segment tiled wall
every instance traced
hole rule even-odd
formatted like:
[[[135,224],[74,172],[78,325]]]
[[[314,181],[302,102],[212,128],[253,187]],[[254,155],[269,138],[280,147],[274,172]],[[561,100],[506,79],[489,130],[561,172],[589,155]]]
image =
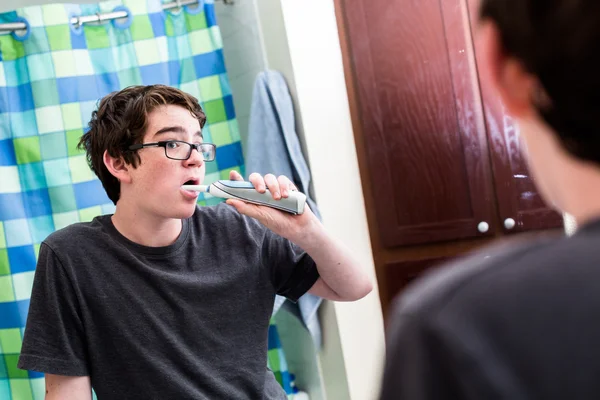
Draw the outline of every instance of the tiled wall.
[[[255,8],[254,0],[235,0],[234,5],[228,5],[221,1],[215,2],[215,7],[218,23],[221,30],[223,42],[223,52],[230,83],[242,141],[242,145],[245,150],[253,87],[256,76],[259,72],[265,69],[264,53],[260,34],[260,30]]]

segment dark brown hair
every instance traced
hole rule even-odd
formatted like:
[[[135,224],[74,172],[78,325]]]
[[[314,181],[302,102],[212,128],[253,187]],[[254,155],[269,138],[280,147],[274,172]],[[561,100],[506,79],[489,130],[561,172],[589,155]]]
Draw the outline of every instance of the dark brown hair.
[[[132,86],[105,96],[99,103],[98,108],[92,114],[89,129],[80,139],[78,148],[86,151],[87,160],[90,167],[99,178],[109,198],[116,204],[120,196],[120,182],[108,171],[103,161],[103,155],[106,150],[112,158],[122,158],[126,163],[136,167],[140,161],[138,153],[127,149],[133,144],[141,143],[148,127],[148,115],[159,106],[168,105],[176,105],[187,109],[199,121],[201,129],[206,121],[206,117],[197,99],[190,95],[178,89],[163,85],[152,85],[150,86]]]
[[[481,18],[493,21],[499,30],[504,52],[520,60],[526,69],[539,80],[547,101],[536,106],[540,115],[556,132],[564,148],[573,155],[584,160],[600,163],[600,72],[600,0],[482,0]]]

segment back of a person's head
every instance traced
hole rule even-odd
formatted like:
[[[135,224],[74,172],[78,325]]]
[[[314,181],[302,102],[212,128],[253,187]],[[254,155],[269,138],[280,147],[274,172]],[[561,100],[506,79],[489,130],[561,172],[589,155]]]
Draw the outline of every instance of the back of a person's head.
[[[600,164],[600,73],[600,0],[482,0],[481,18],[493,21],[500,34],[503,50],[506,54],[520,60],[527,71],[538,78],[542,88],[544,101],[533,100],[540,115],[555,131],[565,149],[578,158]]]
[[[104,164],[103,157],[105,150],[113,158],[122,157],[125,162],[135,167],[140,161],[137,153],[127,150],[133,144],[142,143],[149,121],[148,116],[152,111],[161,106],[174,105],[182,107],[190,111],[203,127],[206,121],[205,115],[197,99],[181,90],[166,85],[152,85],[148,86],[132,86],[105,96],[99,103],[97,110],[93,112],[89,124],[89,130],[82,137],[79,143],[79,148],[85,149],[89,165],[99,178],[109,197],[115,205],[120,195],[120,183],[108,170]]]

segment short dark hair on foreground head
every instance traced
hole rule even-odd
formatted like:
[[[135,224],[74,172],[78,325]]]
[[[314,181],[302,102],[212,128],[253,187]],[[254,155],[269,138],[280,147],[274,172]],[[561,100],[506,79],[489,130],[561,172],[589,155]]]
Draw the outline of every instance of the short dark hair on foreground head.
[[[537,77],[549,101],[538,105],[539,114],[556,132],[565,149],[578,158],[600,164],[600,0],[482,0],[481,18],[493,21],[499,30],[504,52],[520,60],[528,71]]]

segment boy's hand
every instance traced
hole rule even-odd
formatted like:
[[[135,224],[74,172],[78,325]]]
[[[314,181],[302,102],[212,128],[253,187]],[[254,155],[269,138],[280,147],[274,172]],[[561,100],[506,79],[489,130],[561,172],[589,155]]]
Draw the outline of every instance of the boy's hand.
[[[315,261],[320,277],[309,291],[311,294],[335,301],[351,301],[360,299],[372,290],[371,281],[345,247],[327,233],[323,226],[306,204],[304,214],[295,215],[265,206],[259,206],[238,200],[228,199],[227,203],[233,206],[241,213],[256,219],[269,229],[299,246]],[[286,176],[281,176],[277,179],[271,174],[267,174],[264,178],[259,174],[252,174],[249,179],[257,190],[264,193],[267,187],[276,199],[280,196],[286,197],[288,192],[296,188]],[[243,180],[242,176],[236,172],[230,172],[230,180]]]
[[[244,202],[240,200],[228,199],[226,202],[236,208],[238,212],[256,219],[272,231],[300,245],[303,235],[307,235],[309,229],[320,229],[320,222],[314,215],[307,204],[305,207],[304,213],[300,215],[295,215],[275,209],[271,207],[257,205]],[[288,178],[282,175],[277,178],[272,174],[267,174],[264,177],[257,173],[251,173],[249,180],[258,192],[263,193],[268,189],[271,193],[274,199],[278,200],[289,196],[289,192],[297,189],[293,182]],[[236,171],[230,171],[230,180],[244,181],[243,177]]]

